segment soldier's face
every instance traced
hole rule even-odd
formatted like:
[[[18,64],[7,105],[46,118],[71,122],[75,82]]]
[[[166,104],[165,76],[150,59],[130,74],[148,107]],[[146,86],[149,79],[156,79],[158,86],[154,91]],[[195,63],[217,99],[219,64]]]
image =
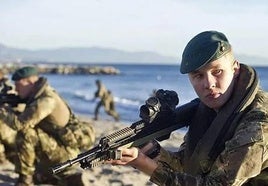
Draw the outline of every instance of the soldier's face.
[[[22,79],[17,81],[15,81],[16,92],[17,90],[19,97],[23,99],[28,97],[30,94],[32,90],[33,84],[28,81],[28,79],[24,78],[26,79]]]
[[[239,65],[237,61],[233,61],[233,59],[224,56],[214,61],[209,63],[203,67],[193,72],[189,73],[189,79],[195,91],[199,97],[202,102],[209,107],[217,111],[219,109],[226,103],[230,96],[232,92],[234,84],[234,79],[239,73]]]

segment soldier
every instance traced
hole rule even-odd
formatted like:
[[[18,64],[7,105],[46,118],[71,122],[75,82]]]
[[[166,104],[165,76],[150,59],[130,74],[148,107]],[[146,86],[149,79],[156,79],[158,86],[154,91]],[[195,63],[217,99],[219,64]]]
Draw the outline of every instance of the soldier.
[[[96,80],[96,84],[98,89],[97,90],[95,93],[95,98],[99,97],[100,99],[101,100],[97,103],[94,114],[95,114],[95,120],[98,120],[98,116],[100,107],[103,106],[104,106],[105,111],[107,114],[112,116],[115,120],[115,121],[119,121],[119,114],[116,112],[114,102],[113,96],[110,90],[107,90],[103,83],[102,84],[100,80]]]
[[[69,159],[74,158],[82,151],[87,150],[94,143],[95,137],[94,131],[91,124],[80,121],[73,113],[68,105],[52,87],[48,83],[46,78],[38,75],[37,69],[33,67],[28,66],[19,69],[13,73],[12,79],[15,83],[16,90],[21,98],[27,100],[24,111],[18,114],[11,112],[7,109],[3,108],[0,109],[0,122],[5,123],[10,127],[17,131],[16,142],[19,160],[19,164],[15,165],[15,170],[19,175],[16,185],[19,186],[30,185],[42,183],[56,183],[61,182],[62,185],[71,185],[70,181],[75,181],[77,186],[87,184],[81,179],[83,178],[81,174],[75,174],[69,175],[68,171],[64,173],[63,180],[58,180],[49,173],[48,168],[57,163],[63,162]]]
[[[259,80],[255,71],[252,67],[240,63],[235,59],[231,45],[224,34],[216,31],[206,31],[197,35],[189,41],[183,53],[180,69],[181,73],[187,74],[192,85],[200,100],[200,103],[189,124],[189,129],[180,148],[176,153],[167,151],[151,142],[146,145],[146,148],[156,148],[153,152],[159,152],[158,157],[151,159],[143,153],[144,149],[138,149],[134,147],[129,149],[121,148],[123,156],[121,160],[113,160],[107,163],[126,165],[130,165],[144,172],[150,176],[150,180],[158,185],[227,185],[243,186],[258,185],[268,185],[267,167],[268,167],[267,145],[268,141],[268,94],[261,89],[259,85]]]

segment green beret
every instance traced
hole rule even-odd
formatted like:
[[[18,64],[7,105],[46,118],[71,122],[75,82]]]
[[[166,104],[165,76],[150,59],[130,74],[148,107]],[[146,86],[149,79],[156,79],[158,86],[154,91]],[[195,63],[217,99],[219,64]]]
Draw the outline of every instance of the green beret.
[[[206,31],[201,33],[200,33],[190,40],[188,44],[186,46],[184,50],[182,55],[182,59],[180,67],[180,72],[183,74],[191,72],[200,68],[208,63],[217,59],[218,59],[231,50],[231,46],[228,40],[224,34],[216,31]]]
[[[23,67],[15,71],[13,75],[12,74],[12,79],[13,81],[17,81],[21,79],[29,77],[34,75],[38,75],[38,72],[36,68],[35,67],[27,66],[25,67]]]

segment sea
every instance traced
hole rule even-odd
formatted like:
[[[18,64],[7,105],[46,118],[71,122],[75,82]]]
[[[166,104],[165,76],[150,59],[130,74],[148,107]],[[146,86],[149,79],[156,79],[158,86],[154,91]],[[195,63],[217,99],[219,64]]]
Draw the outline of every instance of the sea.
[[[104,84],[112,93],[114,97],[116,111],[119,113],[121,121],[127,124],[133,123],[141,119],[139,116],[140,108],[150,96],[152,96],[153,91],[159,89],[176,91],[179,98],[178,106],[188,102],[197,97],[189,81],[187,75],[180,74],[178,65],[150,65],[124,64],[104,65],[102,66],[112,66],[116,68],[121,72],[117,75],[65,75],[47,74],[45,75],[50,83],[69,104],[72,109],[75,113],[93,118],[94,112],[98,99],[94,99],[94,94],[97,88],[94,81],[97,79],[101,80]],[[268,91],[268,67],[261,67],[257,66],[255,68],[260,78],[260,84],[264,90]],[[113,118],[105,113],[103,107],[101,107],[99,115],[100,118],[106,120],[113,120]]]

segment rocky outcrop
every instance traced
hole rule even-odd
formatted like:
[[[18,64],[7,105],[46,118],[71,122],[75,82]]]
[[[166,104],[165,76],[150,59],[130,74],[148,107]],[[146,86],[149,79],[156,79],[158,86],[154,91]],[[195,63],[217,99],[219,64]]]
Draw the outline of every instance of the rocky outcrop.
[[[112,66],[100,66],[80,65],[68,65],[42,64],[37,64],[33,65],[36,66],[41,74],[65,74],[63,75],[70,74],[78,74],[93,75],[97,74],[106,75],[116,75],[120,74],[120,70]],[[2,64],[0,67],[3,72],[7,74],[12,73],[17,69],[24,66],[28,65],[30,64]]]
[[[111,75],[115,75],[120,74],[120,71],[114,67],[112,66],[77,66],[63,65],[59,65],[57,66],[39,66],[38,68],[40,73],[49,74],[90,74],[98,74]]]

